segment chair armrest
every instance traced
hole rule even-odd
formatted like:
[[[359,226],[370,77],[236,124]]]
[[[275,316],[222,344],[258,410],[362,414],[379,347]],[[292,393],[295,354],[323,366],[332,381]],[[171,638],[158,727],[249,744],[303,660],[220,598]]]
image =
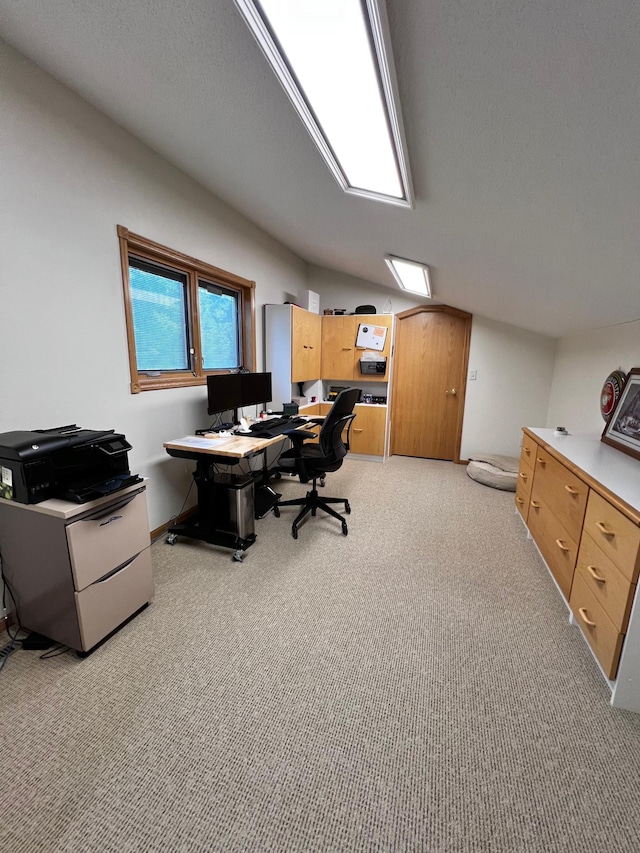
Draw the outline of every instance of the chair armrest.
[[[283,434],[296,443],[302,443],[306,439],[312,439],[317,438],[316,433],[309,430],[295,429],[286,430]]]
[[[306,421],[321,425],[324,421],[325,420],[325,416],[320,416],[322,417],[308,417]]]

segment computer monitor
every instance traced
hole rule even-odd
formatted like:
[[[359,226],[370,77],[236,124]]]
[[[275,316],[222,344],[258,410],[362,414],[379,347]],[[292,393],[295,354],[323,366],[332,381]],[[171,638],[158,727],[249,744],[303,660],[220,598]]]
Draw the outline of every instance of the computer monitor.
[[[270,402],[272,399],[272,375],[269,371],[262,373],[248,373],[240,374],[242,385],[242,405],[247,406]]]
[[[212,415],[231,410],[235,411],[243,406],[242,374],[215,374],[207,376],[208,414]]]

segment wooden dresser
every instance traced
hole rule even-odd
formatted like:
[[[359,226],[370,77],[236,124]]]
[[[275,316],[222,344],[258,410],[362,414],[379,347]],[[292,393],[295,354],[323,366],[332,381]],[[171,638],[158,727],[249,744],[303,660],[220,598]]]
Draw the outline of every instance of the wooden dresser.
[[[610,687],[614,706],[640,712],[640,604],[636,605],[636,593],[640,562],[640,462],[601,442],[599,436],[581,435],[555,436],[554,430],[525,428],[515,500],[516,507],[569,609],[571,622],[579,627]]]

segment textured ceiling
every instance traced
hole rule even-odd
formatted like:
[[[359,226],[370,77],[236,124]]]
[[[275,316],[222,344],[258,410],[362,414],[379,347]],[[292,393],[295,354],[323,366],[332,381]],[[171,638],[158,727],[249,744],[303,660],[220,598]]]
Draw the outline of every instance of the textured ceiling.
[[[640,318],[640,2],[633,0],[399,0],[387,4],[416,202],[415,210],[404,210],[343,194],[328,171],[231,0],[114,0],[99,4],[84,0],[0,0],[0,33],[10,43],[309,262],[395,288],[382,257],[387,252],[430,264],[436,301],[554,336]]]

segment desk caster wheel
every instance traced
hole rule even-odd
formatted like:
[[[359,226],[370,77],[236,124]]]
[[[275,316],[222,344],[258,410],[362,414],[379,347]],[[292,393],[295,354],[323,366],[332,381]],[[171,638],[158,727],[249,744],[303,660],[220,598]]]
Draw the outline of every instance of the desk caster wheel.
[[[236,562],[242,562],[244,557],[245,552],[241,550],[236,550],[232,556],[232,560]]]
[[[173,545],[174,545],[177,540],[177,535],[175,534],[169,534],[166,539],[166,544]]]
[[[272,475],[275,480],[280,480],[282,475],[281,474],[280,472],[276,472]]]
[[[346,514],[350,514],[351,513],[351,509],[350,505],[348,501],[345,501],[345,510]]]
[[[292,528],[292,537],[297,540],[298,538],[298,532],[296,527],[294,525]]]
[[[323,488],[325,487],[325,482],[326,478],[325,477],[321,477],[319,482],[319,486]]]
[[[347,524],[344,520],[342,523],[342,534],[345,536],[349,535],[348,534],[348,529]]]

